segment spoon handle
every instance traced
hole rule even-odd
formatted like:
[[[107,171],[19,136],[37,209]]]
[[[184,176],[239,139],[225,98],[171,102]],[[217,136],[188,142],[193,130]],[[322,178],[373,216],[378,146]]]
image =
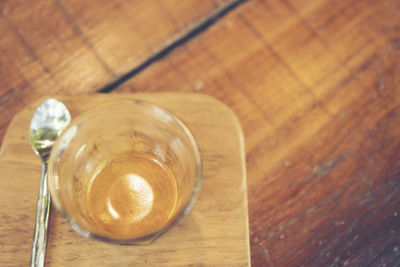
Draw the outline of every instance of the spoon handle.
[[[44,266],[45,254],[46,250],[47,238],[47,232],[49,215],[50,209],[50,196],[48,191],[47,182],[47,163],[45,160],[42,164],[42,168],[40,181],[38,198],[37,203],[37,209],[35,227],[32,245],[31,257],[31,261],[30,266],[40,267]]]

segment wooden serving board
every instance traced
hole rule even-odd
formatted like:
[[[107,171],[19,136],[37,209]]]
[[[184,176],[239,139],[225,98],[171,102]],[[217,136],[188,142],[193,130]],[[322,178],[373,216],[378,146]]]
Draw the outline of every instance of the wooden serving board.
[[[64,102],[74,116],[100,103],[118,99],[140,99],[157,104],[173,112],[185,122],[192,131],[201,152],[203,168],[202,187],[199,197],[190,214],[150,245],[142,246],[123,246],[87,239],[74,232],[66,221],[53,209],[50,218],[46,265],[51,266],[164,266],[250,266],[249,238],[244,143],[241,127],[236,117],[229,108],[213,98],[198,94],[158,93],[156,94],[117,94],[74,96],[52,96]],[[47,98],[42,98],[26,107],[15,116],[9,126],[0,151],[0,261],[2,266],[27,266],[29,262],[36,207],[37,194],[40,172],[40,159],[32,151],[29,142],[28,131],[31,118],[37,106]]]

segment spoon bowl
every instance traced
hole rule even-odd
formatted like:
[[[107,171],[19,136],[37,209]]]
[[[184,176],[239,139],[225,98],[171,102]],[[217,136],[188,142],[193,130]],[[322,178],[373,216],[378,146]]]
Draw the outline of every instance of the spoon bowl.
[[[37,108],[32,118],[29,135],[30,137],[30,142],[35,153],[41,157],[49,152],[51,148],[55,141],[64,129],[67,127],[71,120],[71,116],[68,110],[64,104],[59,101],[55,99],[47,99]]]

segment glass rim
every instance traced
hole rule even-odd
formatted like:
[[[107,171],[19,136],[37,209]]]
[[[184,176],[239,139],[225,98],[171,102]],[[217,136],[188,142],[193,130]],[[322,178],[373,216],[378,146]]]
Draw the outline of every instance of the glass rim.
[[[187,125],[176,115],[165,108],[153,103],[141,100],[134,99],[130,100],[124,99],[119,100],[115,100],[100,104],[80,113],[74,118],[72,120],[70,124],[57,139],[51,151],[48,163],[49,167],[47,181],[48,186],[50,189],[49,180],[53,176],[50,170],[54,164],[54,152],[59,145],[61,140],[65,133],[80,122],[87,120],[87,116],[94,114],[96,117],[96,111],[104,108],[110,106],[123,103],[129,103],[135,105],[144,106],[148,108],[156,109],[176,123],[179,128],[183,131],[186,138],[188,138],[190,146],[194,154],[195,160],[195,183],[193,187],[191,197],[178,216],[167,224],[161,229],[157,231],[141,237],[129,238],[118,238],[105,236],[93,233],[84,229],[72,218],[68,214],[63,208],[61,203],[57,202],[55,197],[52,196],[51,190],[49,190],[51,201],[54,205],[57,211],[71,226],[73,230],[84,237],[102,241],[108,243],[115,243],[123,245],[136,245],[147,244],[152,242],[174,225],[189,213],[198,197],[201,187],[202,165],[199,149],[194,137]]]

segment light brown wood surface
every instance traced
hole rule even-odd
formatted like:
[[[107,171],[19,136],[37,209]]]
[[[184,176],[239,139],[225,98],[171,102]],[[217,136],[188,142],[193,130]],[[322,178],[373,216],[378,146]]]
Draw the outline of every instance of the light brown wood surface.
[[[213,98],[199,94],[182,94],[162,93],[160,94],[137,94],[93,95],[77,97],[55,97],[64,102],[74,116],[100,103],[118,99],[141,99],[157,104],[173,112],[184,121],[191,130],[198,144],[202,159],[203,174],[201,191],[193,209],[184,219],[151,244],[146,246],[120,246],[87,239],[75,233],[59,214],[52,210],[50,221],[46,265],[51,266],[184,266],[192,265],[199,266],[248,266],[250,262],[245,163],[244,154],[244,142],[240,124],[230,109]],[[31,150],[27,134],[31,117],[35,109],[44,98],[31,104],[15,116],[8,129],[0,153],[0,214],[0,243],[1,249],[0,260],[3,266],[27,266],[29,261],[31,242],[34,224],[35,208],[40,170],[40,160]]]
[[[400,0],[259,0],[215,2],[222,5],[236,3],[222,10],[205,11],[201,1],[164,1],[164,6],[174,2],[164,11],[181,23],[195,9],[204,10],[203,18],[214,15],[215,19],[200,25],[189,21],[182,28],[182,39],[155,56],[148,50],[142,55],[145,63],[129,69],[127,76],[115,74],[115,83],[108,83],[106,72],[90,58],[91,53],[82,42],[74,46],[80,53],[56,53],[70,38],[61,38],[64,27],[52,27],[38,23],[30,25],[23,20],[15,20],[3,9],[5,1],[0,2],[3,15],[0,19],[1,38],[0,77],[0,136],[11,118],[17,111],[40,96],[56,92],[71,94],[105,89],[109,92],[194,92],[211,95],[222,101],[234,111],[242,124],[245,138],[248,181],[250,234],[252,266],[400,266],[400,178],[400,141],[398,137],[400,122]],[[71,21],[83,29],[85,24],[98,14],[107,15],[102,22],[97,17],[91,25],[91,41],[100,40],[103,47],[121,42],[120,62],[111,68],[119,69],[132,58],[141,57],[133,46],[123,44],[130,35],[137,36],[134,27],[128,29],[129,22],[115,18],[119,16],[127,18],[132,9],[126,7],[138,5],[139,0],[126,1],[122,8],[110,10],[111,20],[103,6],[122,5],[120,0],[110,0],[91,7],[63,0],[63,8],[71,14]],[[38,43],[44,45],[41,54],[53,62],[65,57],[77,59],[77,64],[71,63],[62,74],[57,74],[58,85],[53,84],[50,74],[42,75],[41,65],[28,57],[28,46],[21,45],[12,27],[23,30],[21,35],[29,46]],[[51,2],[40,1],[40,8],[34,8],[39,1],[21,1],[19,12],[42,22],[51,21]],[[163,16],[143,17],[143,25],[150,35],[163,36]],[[160,8],[157,1],[148,1],[139,5],[153,14]],[[121,28],[116,35],[107,30],[97,31],[97,24],[100,29],[117,26]],[[194,3],[190,11],[182,11],[181,2]],[[93,66],[84,73],[82,67],[86,64]],[[68,65],[61,62],[57,72]],[[160,25],[160,34],[157,26],[152,30],[149,25]],[[102,53],[111,53],[103,48]]]

